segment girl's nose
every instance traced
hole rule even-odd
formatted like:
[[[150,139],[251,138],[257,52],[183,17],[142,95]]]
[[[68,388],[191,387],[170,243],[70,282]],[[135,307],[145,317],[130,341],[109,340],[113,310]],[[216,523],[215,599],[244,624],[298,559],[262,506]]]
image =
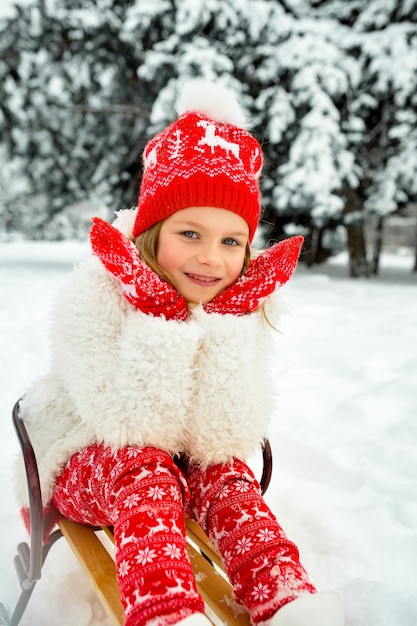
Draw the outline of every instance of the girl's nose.
[[[220,265],[222,261],[220,255],[218,251],[215,247],[207,247],[199,252],[197,259],[199,263],[203,265],[207,265],[215,267]]]

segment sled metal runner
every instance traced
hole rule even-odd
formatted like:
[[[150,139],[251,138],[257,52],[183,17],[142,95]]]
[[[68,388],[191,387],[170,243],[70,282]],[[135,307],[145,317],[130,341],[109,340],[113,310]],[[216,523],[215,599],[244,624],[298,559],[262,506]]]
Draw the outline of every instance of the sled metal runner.
[[[58,528],[44,538],[45,523],[39,476],[35,453],[23,420],[19,416],[19,400],[15,405],[12,412],[13,422],[23,454],[28,489],[30,516],[30,531],[29,543],[23,542],[18,545],[14,561],[21,590],[21,594],[10,618],[4,605],[0,603],[0,626],[18,626],[37,582],[41,578],[43,565],[52,546],[60,538],[64,536],[91,583],[96,594],[113,624],[119,626],[123,625],[123,609],[120,598],[112,549],[113,537],[112,529],[108,527],[94,527],[77,523],[62,516],[58,522]],[[220,558],[211,542],[200,527],[190,519],[186,519],[187,544],[198,590],[205,602],[206,614],[214,625],[241,626],[250,626],[249,614],[234,601],[231,586],[223,569]],[[269,441],[265,440],[262,450],[263,456],[263,470],[260,482],[263,494],[267,489],[272,475],[272,455]]]

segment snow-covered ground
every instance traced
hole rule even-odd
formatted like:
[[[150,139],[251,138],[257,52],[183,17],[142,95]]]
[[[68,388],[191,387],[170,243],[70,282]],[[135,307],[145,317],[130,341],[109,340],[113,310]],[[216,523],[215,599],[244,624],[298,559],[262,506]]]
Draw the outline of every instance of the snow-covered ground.
[[[292,313],[285,321],[282,335],[277,335],[276,377],[280,398],[270,437],[274,454],[274,474],[267,498],[290,537],[298,543],[305,564],[318,588],[338,590],[344,598],[349,626],[416,626],[417,618],[417,277],[410,272],[413,261],[409,254],[384,257],[381,278],[369,280],[349,280],[341,259],[311,271],[301,266],[285,292]],[[17,543],[26,538],[14,500],[11,479],[11,464],[18,450],[10,419],[12,405],[31,381],[48,368],[47,318],[56,293],[74,261],[81,257],[85,249],[80,244],[70,243],[2,243],[0,248],[1,412],[0,500],[1,504],[0,578],[0,600],[11,610],[20,592],[12,561]],[[91,626],[110,625],[64,541],[54,545],[21,626]]]

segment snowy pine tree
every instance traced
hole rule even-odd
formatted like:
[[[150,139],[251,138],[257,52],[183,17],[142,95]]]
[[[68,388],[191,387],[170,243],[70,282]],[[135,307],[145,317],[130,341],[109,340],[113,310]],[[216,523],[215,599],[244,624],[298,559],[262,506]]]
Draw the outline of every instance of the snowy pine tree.
[[[17,229],[32,237],[64,237],[87,231],[89,212],[111,216],[111,210],[135,204],[140,176],[140,154],[149,137],[175,118],[175,100],[179,85],[187,78],[200,75],[234,87],[251,118],[253,134],[262,142],[265,154],[265,171],[263,179],[264,237],[274,240],[297,230],[306,233],[311,262],[320,259],[321,235],[329,228],[347,226],[352,275],[369,272],[362,226],[368,214],[386,215],[416,200],[416,1],[340,0],[209,0],[77,0],[34,0],[0,22],[1,38],[0,122],[8,175],[12,183],[5,190],[0,223],[3,230]]]

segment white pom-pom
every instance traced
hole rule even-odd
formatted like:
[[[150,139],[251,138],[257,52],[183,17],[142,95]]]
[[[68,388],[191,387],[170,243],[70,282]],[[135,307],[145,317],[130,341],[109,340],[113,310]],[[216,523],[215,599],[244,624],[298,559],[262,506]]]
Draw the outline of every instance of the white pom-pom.
[[[191,111],[199,112],[216,121],[224,123],[230,123],[239,127],[246,128],[248,123],[244,113],[236,99],[235,94],[225,87],[219,84],[206,81],[202,79],[195,79],[185,84],[182,89],[177,102],[177,114],[181,115],[186,112]]]

